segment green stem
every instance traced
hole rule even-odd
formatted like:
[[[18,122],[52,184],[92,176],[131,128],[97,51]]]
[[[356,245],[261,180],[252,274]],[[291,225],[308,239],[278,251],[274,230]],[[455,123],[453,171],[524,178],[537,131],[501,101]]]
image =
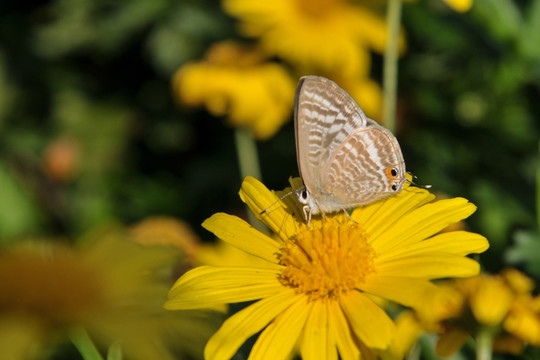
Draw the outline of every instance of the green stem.
[[[476,337],[476,360],[491,360],[492,356],[493,332],[489,329],[484,329],[479,331]]]
[[[396,129],[396,114],[397,92],[397,86],[399,47],[399,38],[401,11],[401,0],[389,0],[388,4],[387,15],[388,37],[384,57],[383,80],[384,97],[383,104],[383,125],[394,133]]]
[[[103,360],[103,358],[97,349],[87,333],[83,328],[77,328],[70,331],[69,336],[71,341],[80,353],[84,360]]]
[[[248,175],[256,178],[262,181],[258,158],[257,146],[254,138],[250,130],[246,128],[237,128],[235,132],[235,136],[238,160],[239,160],[240,171],[242,179]]]
[[[107,355],[107,360],[122,360],[123,358],[122,348],[119,342],[116,342],[109,346],[108,352]]]
[[[408,360],[419,360],[420,358],[421,352],[421,348],[418,343],[416,343],[406,356],[405,359]]]
[[[247,176],[252,176],[262,181],[262,177],[260,169],[256,142],[250,130],[246,128],[237,128],[235,131],[235,138],[241,178],[243,179]],[[267,231],[261,222],[257,220],[253,213],[249,209],[247,211],[250,224],[260,230]]]

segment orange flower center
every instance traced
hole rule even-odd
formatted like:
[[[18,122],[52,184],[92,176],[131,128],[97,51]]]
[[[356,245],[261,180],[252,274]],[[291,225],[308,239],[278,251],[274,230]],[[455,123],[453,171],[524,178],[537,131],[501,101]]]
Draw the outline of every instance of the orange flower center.
[[[279,257],[280,264],[285,266],[278,279],[285,286],[292,287],[299,293],[304,293],[312,300],[317,300],[323,298],[335,299],[362,284],[368,275],[375,272],[374,261],[376,254],[369,242],[369,238],[360,225],[354,223],[340,224],[330,218],[322,222],[321,228],[308,230],[305,226],[292,238],[283,244]]]

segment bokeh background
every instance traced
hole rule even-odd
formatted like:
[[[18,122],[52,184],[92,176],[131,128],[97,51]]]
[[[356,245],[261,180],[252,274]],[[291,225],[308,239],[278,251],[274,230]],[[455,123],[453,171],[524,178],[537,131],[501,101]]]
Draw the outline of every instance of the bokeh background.
[[[331,77],[347,89],[354,89],[356,82],[369,80],[369,90],[350,92],[373,118],[379,121],[383,57],[379,40],[366,44],[362,75],[333,74],[331,69],[289,58],[262,41],[256,30],[249,31],[242,27],[241,5],[210,0],[156,1],[59,0],[42,2],[3,2],[0,6],[0,246],[8,246],[24,238],[61,237],[71,239],[114,220],[128,226],[152,216],[163,215],[185,220],[204,241],[213,241],[213,236],[199,227],[202,220],[219,211],[247,216],[237,194],[241,181],[235,139],[234,94],[238,87],[255,95],[265,93],[239,75],[260,64],[272,64],[279,72],[261,75],[278,93],[279,104],[252,101],[247,113],[276,114],[274,131],[255,137],[263,180],[270,189],[284,189],[290,176],[298,176],[292,119],[292,98],[298,77],[310,73]],[[409,170],[441,196],[464,196],[479,207],[464,227],[487,236],[492,247],[480,258],[485,269],[494,272],[513,264],[540,281],[540,247],[536,189],[539,175],[540,91],[540,0],[475,0],[470,11],[457,11],[442,0],[418,0],[403,3],[401,56],[399,61],[397,134]],[[386,1],[353,1],[367,13],[384,23]],[[211,97],[214,82],[224,89],[213,103]],[[193,75],[195,65],[208,65],[205,75]],[[228,78],[211,69],[224,67]],[[191,91],[204,100],[187,98]],[[323,53],[328,38],[319,43]],[[317,6],[332,2],[319,0]]]

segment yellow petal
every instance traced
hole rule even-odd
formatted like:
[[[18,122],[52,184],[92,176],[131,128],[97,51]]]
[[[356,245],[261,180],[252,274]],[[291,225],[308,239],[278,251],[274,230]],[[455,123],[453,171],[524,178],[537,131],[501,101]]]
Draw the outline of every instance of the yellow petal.
[[[251,351],[250,355],[248,359],[269,359],[281,360],[290,359],[293,353],[294,347],[298,340],[302,330],[312,309],[313,303],[307,303],[305,297],[299,296],[296,301],[276,318],[259,336]]]
[[[506,268],[501,271],[501,274],[515,292],[519,294],[525,294],[531,292],[535,288],[535,284],[533,280],[518,270],[513,268]]]
[[[347,320],[344,315],[340,306],[335,302],[328,303],[329,317],[329,332],[334,334],[340,357],[344,360],[353,360],[360,359],[360,352],[354,340]]]
[[[198,266],[204,265],[220,267],[223,266],[237,267],[239,264],[243,267],[274,269],[279,268],[276,264],[252,255],[220,239],[215,243],[209,243],[201,245],[196,253],[194,263]]]
[[[407,277],[403,277],[395,276],[395,277],[376,274],[371,274],[368,278],[365,284],[361,285],[359,288],[364,291],[398,303],[410,307],[417,307],[422,305],[428,295],[437,290],[437,286],[425,279],[419,279]]]
[[[514,335],[536,346],[540,346],[540,317],[532,309],[522,306],[514,306],[509,315],[505,320],[503,325],[505,330]]]
[[[270,55],[276,55],[295,65],[296,70],[306,73],[319,72],[337,74],[361,80],[368,76],[369,56],[365,56],[372,47],[378,50],[384,49],[387,33],[384,19],[366,9],[348,1],[305,1],[275,0],[255,5],[249,0],[233,1],[229,0],[224,2],[224,7],[228,13],[241,19],[240,30],[244,36],[257,36],[262,48]]]
[[[471,254],[478,254],[486,251],[489,247],[489,243],[485,237],[478,234],[465,231],[453,231],[439,234],[426,240],[426,250],[428,247],[430,251],[440,251],[463,256]]]
[[[181,67],[173,77],[173,89],[177,98],[181,103],[192,106],[205,106],[210,113],[216,116],[225,116],[229,124],[238,127],[246,127],[250,129],[252,135],[258,139],[264,140],[274,135],[285,122],[289,120],[293,105],[295,82],[283,66],[275,62],[265,62],[265,55],[260,52],[260,47],[247,46],[231,41],[225,41],[211,46],[208,50],[203,61],[188,63]]]
[[[333,338],[334,334],[329,331],[327,302],[317,301],[312,304],[313,305],[304,329],[301,344],[301,355],[303,359],[337,360],[337,350]]]
[[[445,0],[446,3],[452,8],[457,11],[461,12],[465,12],[469,10],[472,6],[473,2],[473,0]]]
[[[247,253],[273,263],[277,262],[275,254],[279,251],[279,246],[277,242],[251,226],[246,222],[238,217],[222,213],[216,213],[203,222],[202,226],[213,233],[219,238],[235,247],[239,248]]]
[[[227,360],[232,358],[239,348],[247,339],[261,330],[270,322],[293,303],[299,300],[292,290],[285,290],[277,294],[259,301],[249,306],[238,312],[225,321],[219,330],[209,340],[205,349],[205,358],[217,360],[220,359]]]
[[[453,255],[428,254],[427,256],[415,257],[414,256],[378,263],[376,267],[379,274],[386,276],[399,276],[420,278],[431,279],[435,279],[449,277],[466,277],[475,275],[479,273],[480,268],[478,263],[471,259]]]
[[[350,15],[356,25],[357,31],[363,34],[363,38],[368,41],[369,45],[376,51],[380,53],[384,53],[388,35],[387,25],[384,18],[380,17],[374,12],[362,7],[358,7],[356,11],[352,10]]]
[[[173,286],[169,293],[169,300],[165,303],[164,308],[172,310],[193,309],[211,307],[219,304],[240,302],[261,299],[275,294],[283,290],[283,286],[277,279],[277,274],[274,270],[250,268],[223,268],[202,266],[191,270],[182,276]]]
[[[489,276],[491,277],[483,277],[475,291],[471,294],[470,303],[471,310],[479,323],[489,325],[497,325],[501,323],[503,319],[507,314],[514,299],[514,296],[506,284],[499,278]]]
[[[369,347],[380,349],[386,349],[394,337],[395,331],[395,325],[385,312],[369,298],[362,294],[356,291],[350,291],[347,295],[340,298],[340,304],[352,329],[358,338]]]
[[[445,228],[449,225],[468,217],[476,210],[476,206],[471,203],[466,199],[462,198],[455,198],[441,200],[433,203],[427,204],[408,213],[403,216],[397,221],[381,236],[374,241],[373,245],[378,253],[384,253],[399,246],[405,246],[410,243],[421,241],[435,234]]]
[[[407,353],[409,353],[413,346],[419,338],[424,331],[416,316],[410,311],[404,311],[396,318],[396,325],[398,329],[395,341],[393,348],[400,352],[403,358]]]
[[[246,203],[256,217],[263,222],[275,233],[281,237],[288,237],[295,233],[296,226],[291,215],[292,210],[286,211],[283,204],[275,194],[269,190],[259,181],[253,177],[247,176],[243,182],[239,194],[243,202]]]
[[[366,227],[366,231],[372,232],[370,231],[374,230],[370,228],[371,224],[380,218],[380,214],[383,213],[386,215],[385,210],[386,205],[385,204],[388,199],[370,204],[366,206],[358,207],[354,209],[351,215],[352,219]],[[396,195],[396,198],[400,195]],[[373,227],[376,228],[376,226]]]
[[[351,216],[354,220],[363,225],[374,240],[381,234],[385,232],[400,218],[409,212],[433,200],[435,196],[426,190],[413,187],[406,187],[402,192],[395,196],[363,207],[359,207],[354,210]]]
[[[405,310],[400,313],[396,320],[397,333],[389,349],[380,354],[380,358],[384,360],[390,360],[405,359],[416,342],[424,331],[417,318],[412,311]]]
[[[423,241],[409,244],[381,254],[378,259],[382,262],[388,259],[396,259],[402,257],[410,257],[429,253],[450,254],[464,256],[473,253],[481,253],[489,248],[489,244],[487,240],[484,236],[474,233],[463,231],[455,231],[437,235]]]

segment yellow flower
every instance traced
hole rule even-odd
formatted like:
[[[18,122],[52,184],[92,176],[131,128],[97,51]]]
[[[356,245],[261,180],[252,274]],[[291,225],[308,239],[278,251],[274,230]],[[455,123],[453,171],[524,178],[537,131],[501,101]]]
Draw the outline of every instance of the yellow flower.
[[[244,266],[257,267],[266,267],[273,268],[273,265],[262,259],[251,255],[224,241],[218,239],[217,244],[208,244],[202,245],[196,254],[195,263],[199,265],[224,266],[234,266],[238,264],[243,264]]]
[[[473,0],[444,0],[451,8],[457,11],[461,12],[465,12],[469,10],[472,6],[473,2]]]
[[[404,359],[411,350],[418,339],[425,331],[413,312],[409,310],[403,310],[396,319],[396,335],[394,340],[386,350],[379,353],[379,357],[384,360]]]
[[[133,241],[139,244],[147,246],[154,246],[158,245],[167,246],[171,246],[179,250],[184,258],[182,262],[191,263],[200,246],[200,240],[191,228],[185,221],[171,217],[163,216],[154,216],[145,219],[132,227],[131,232],[133,236]]]
[[[242,264],[232,267],[205,266],[193,269],[180,278],[170,291],[166,309],[190,309],[210,307],[216,304],[256,301],[229,318],[207,344],[204,355],[208,359],[230,359],[248,338],[260,332],[249,357],[264,359],[287,359],[298,350],[304,359],[337,359],[338,351],[342,359],[357,359],[370,348],[386,349],[395,334],[395,324],[371,297],[379,297],[413,307],[420,307],[436,286],[429,281],[436,278],[469,276],[479,273],[479,264],[465,255],[484,251],[489,247],[486,239],[480,235],[461,231],[434,235],[451,223],[467,218],[476,207],[461,197],[431,203],[435,197],[426,190],[408,187],[397,196],[354,210],[350,219],[344,214],[330,214],[323,220],[319,217],[312,219],[309,230],[297,214],[292,216],[295,201],[289,197],[280,202],[276,193],[270,191],[254,178],[246,177],[240,191],[241,198],[260,219],[276,234],[270,237],[256,230],[243,220],[223,213],[217,213],[203,223],[204,227],[225,241],[251,255],[267,261],[267,267],[250,267]]]
[[[360,73],[368,73],[370,66],[370,49],[380,53],[384,51],[387,35],[387,28],[384,20],[366,8],[347,0],[284,0],[262,1],[240,0],[223,0],[223,6],[226,12],[240,19],[240,31],[244,36],[259,37],[262,48],[270,55],[278,56],[298,66],[301,73],[327,73],[340,74],[345,77],[353,77]]]
[[[481,274],[475,277],[442,283],[439,292],[430,298],[425,307],[421,308],[418,314],[424,326],[441,334],[436,347],[437,353],[442,356],[449,356],[459,349],[470,336],[476,337],[487,332],[494,338],[493,350],[499,352],[521,353],[526,342],[536,346],[540,346],[540,297],[534,297],[530,294],[534,286],[531,279],[514,269],[507,269],[498,275]]]
[[[451,8],[456,11],[461,12],[467,12],[471,8],[473,4],[473,0],[444,0],[445,3]],[[417,0],[404,0],[408,2],[413,2]]]
[[[144,247],[127,240],[127,234],[117,227],[89,233],[78,248],[51,242],[33,242],[4,249],[0,254],[0,338],[0,359],[31,359],[40,355],[42,348],[64,338],[64,334],[75,328],[84,327],[95,341],[107,346],[118,341],[125,356],[131,359],[173,359],[172,341],[181,343],[179,351],[194,355],[201,352],[206,339],[217,327],[217,321],[204,314],[192,312],[181,312],[174,316],[162,309],[162,304],[166,297],[168,282],[163,281],[163,271],[172,268],[174,254],[164,248]],[[198,331],[192,331],[195,323]]]
[[[291,116],[294,98],[295,84],[293,80],[283,67],[276,63],[266,62],[259,53],[252,49],[233,43],[227,42],[215,45],[210,49],[204,61],[188,63],[180,68],[174,76],[172,84],[177,98],[185,105],[194,106],[205,106],[209,112],[216,116],[226,116],[231,125],[239,127],[248,127],[252,131],[256,138],[263,140],[272,137]]]

